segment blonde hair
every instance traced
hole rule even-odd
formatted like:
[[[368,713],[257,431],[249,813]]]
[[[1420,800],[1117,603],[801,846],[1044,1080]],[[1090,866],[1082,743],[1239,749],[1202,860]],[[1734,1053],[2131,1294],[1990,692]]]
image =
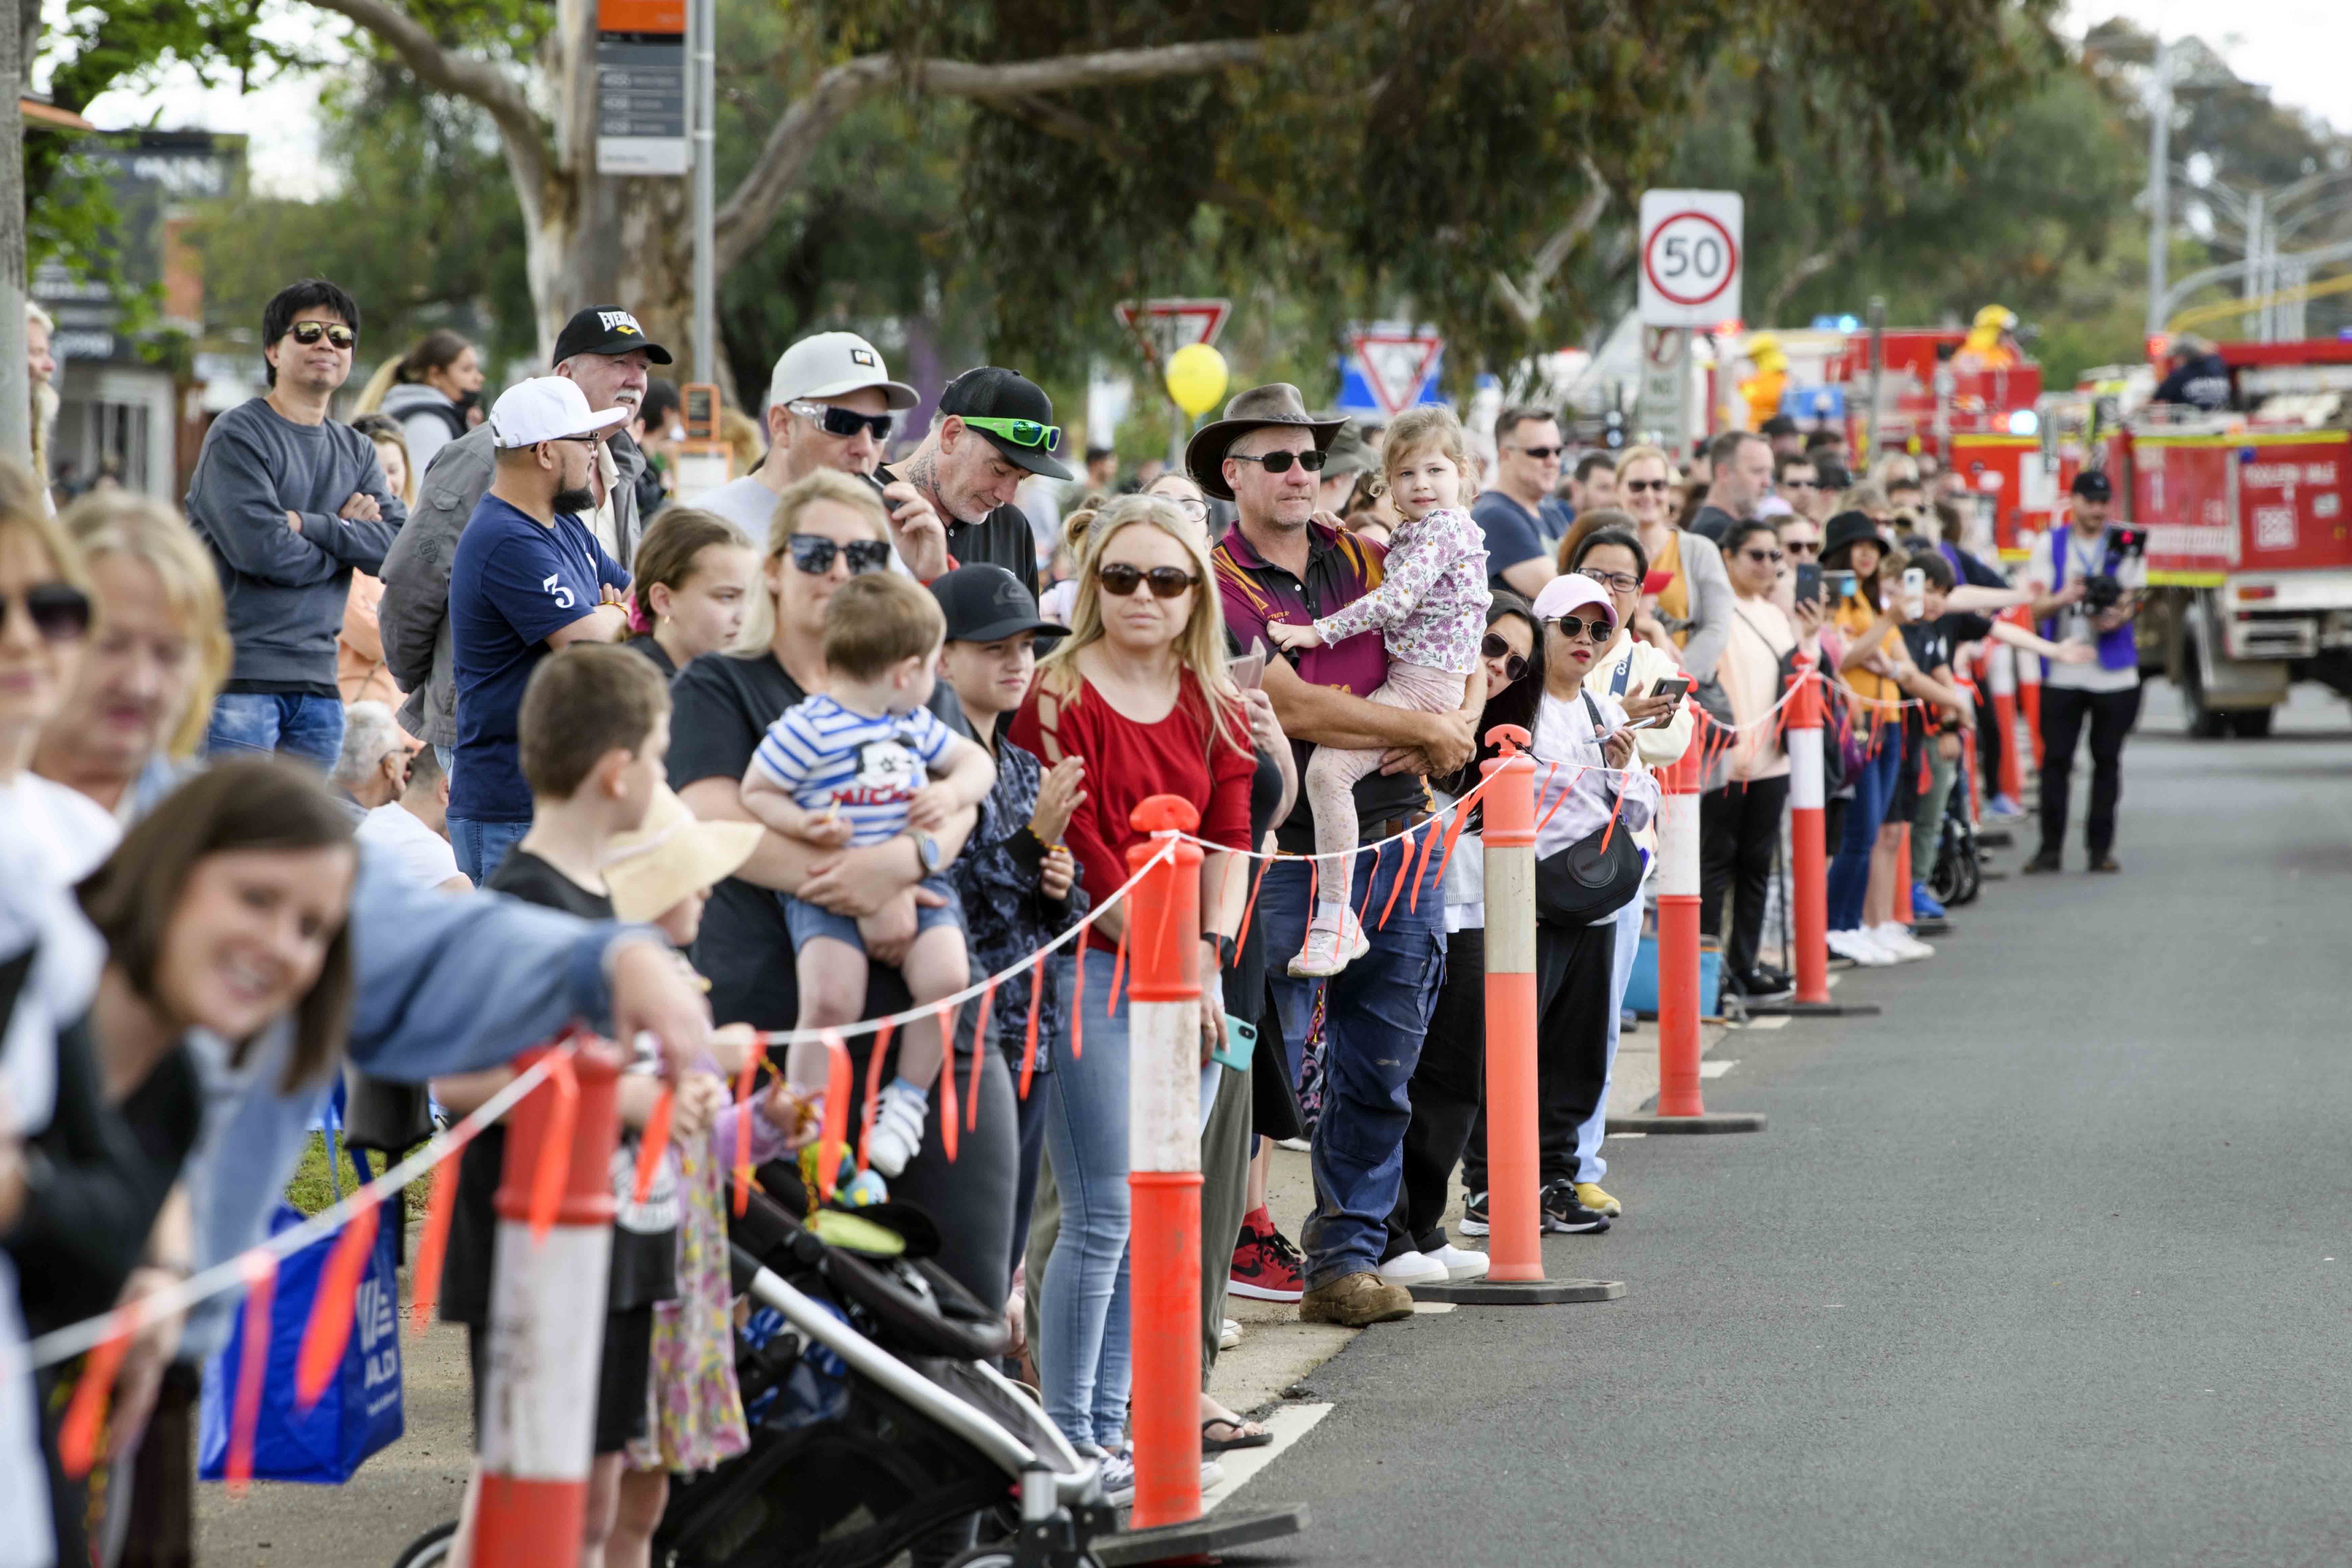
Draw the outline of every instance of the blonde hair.
[[[829,468],[818,469],[788,486],[780,495],[771,519],[767,547],[762,556],[763,578],[765,566],[786,559],[801,516],[811,505],[829,500],[862,514],[872,526],[876,539],[889,542],[888,516],[874,486],[868,481]],[[763,581],[758,591],[750,595],[742,626],[730,650],[739,655],[755,655],[767,651],[775,636],[777,591],[771,590]]]
[[[399,497],[403,503],[413,511],[417,504],[420,475],[404,436],[396,426],[393,429],[375,428],[365,432],[372,445],[380,447],[389,447],[397,449],[402,458],[404,477]]]
[[[183,759],[195,754],[215,700],[231,669],[235,651],[226,626],[224,598],[217,572],[205,546],[176,510],[168,504],[122,489],[88,493],[68,508],[58,521],[89,562],[117,553],[142,562],[157,574],[173,613],[178,616],[196,655],[196,671],[186,703],[164,745],[169,755]]]
[[[1832,512],[1859,510],[1876,518],[1879,513],[1892,510],[1885,488],[1875,481],[1866,480],[1853,486],[1840,495]]]
[[[1254,757],[1255,752],[1241,717],[1241,693],[1229,676],[1223,608],[1205,533],[1166,498],[1143,495],[1121,496],[1095,513],[1086,536],[1068,636],[1037,665],[1040,689],[1066,705],[1076,700],[1086,682],[1076,660],[1079,652],[1105,637],[1097,565],[1111,542],[1129,526],[1152,526],[1176,541],[1183,550],[1197,578],[1189,616],[1174,645],[1180,664],[1195,677],[1206,703],[1213,738]]]
[[[1654,460],[1661,464],[1665,480],[1671,487],[1683,482],[1679,468],[1670,455],[1663,448],[1655,445],[1643,444],[1623,448],[1615,455],[1615,468],[1621,478],[1631,464],[1642,460]]]
[[[1896,452],[1883,455],[1872,465],[1869,479],[1883,489],[1890,489],[1898,483],[1920,484],[1920,476],[1916,461],[1907,453]]]
[[[1477,488],[1484,466],[1473,452],[1467,434],[1451,409],[1440,405],[1418,405],[1398,416],[1390,426],[1381,452],[1383,479],[1392,486],[1393,475],[1408,458],[1432,449],[1454,462],[1465,486],[1462,501],[1465,506]]]
[[[729,446],[733,473],[748,476],[760,463],[767,441],[763,426],[739,409],[729,407],[721,411],[719,421],[719,435]]]

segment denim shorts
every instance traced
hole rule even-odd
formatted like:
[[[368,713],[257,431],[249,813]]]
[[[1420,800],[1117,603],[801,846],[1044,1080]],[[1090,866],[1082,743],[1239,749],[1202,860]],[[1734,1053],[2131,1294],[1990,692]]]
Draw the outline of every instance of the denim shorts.
[[[863,942],[856,920],[788,895],[780,895],[795,953],[813,938],[828,937],[863,951]],[[945,924],[963,929],[960,898],[942,875],[926,879],[919,886],[940,896],[945,902],[938,908],[917,904],[918,934]]]

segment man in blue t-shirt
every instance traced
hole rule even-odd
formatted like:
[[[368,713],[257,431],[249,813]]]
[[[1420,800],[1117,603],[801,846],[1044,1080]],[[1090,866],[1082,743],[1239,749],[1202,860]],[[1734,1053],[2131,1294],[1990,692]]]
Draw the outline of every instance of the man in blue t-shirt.
[[[459,538],[448,593],[458,732],[446,825],[460,869],[479,885],[530,828],[533,807],[518,757],[518,713],[531,669],[550,652],[577,641],[616,642],[627,635],[626,611],[619,601],[630,575],[602,547],[582,515],[594,509],[592,483],[600,442],[630,416],[625,407],[593,412],[577,383],[553,375],[522,382],[502,395],[489,416],[497,473]]]
[[[1491,587],[1514,591],[1530,599],[1557,574],[1552,556],[1572,517],[1553,494],[1560,475],[1563,445],[1558,420],[1549,409],[1529,405],[1504,409],[1496,421],[1496,458],[1493,482],[1483,490],[1470,510],[1485,533]]]

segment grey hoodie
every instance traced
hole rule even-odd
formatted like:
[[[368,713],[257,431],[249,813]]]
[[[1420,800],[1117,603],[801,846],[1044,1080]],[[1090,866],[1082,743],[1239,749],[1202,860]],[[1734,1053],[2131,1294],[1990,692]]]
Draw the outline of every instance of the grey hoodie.
[[[449,580],[459,537],[495,477],[495,453],[487,424],[446,445],[422,479],[416,512],[383,562],[384,593],[377,609],[387,668],[409,694],[398,715],[408,732],[436,745],[454,748],[457,739],[454,659],[447,612]],[[621,564],[630,563],[643,530],[635,498],[635,480],[646,467],[645,455],[625,433],[615,433],[607,444],[620,475],[612,498]]]
[[[390,388],[379,411],[401,424],[412,469],[421,475],[442,447],[467,432],[464,414],[457,405],[436,389],[421,383],[404,383]]]
[[[389,491],[373,444],[349,426],[331,419],[318,426],[298,425],[278,415],[264,398],[255,398],[217,416],[205,434],[185,500],[189,521],[215,555],[223,583],[235,661],[228,690],[279,689],[308,687],[336,694],[336,637],[342,624],[352,569],[376,572],[407,515],[402,501]],[[337,516],[355,491],[376,500],[382,520],[371,523]],[[288,521],[289,511],[302,520],[299,532]]]

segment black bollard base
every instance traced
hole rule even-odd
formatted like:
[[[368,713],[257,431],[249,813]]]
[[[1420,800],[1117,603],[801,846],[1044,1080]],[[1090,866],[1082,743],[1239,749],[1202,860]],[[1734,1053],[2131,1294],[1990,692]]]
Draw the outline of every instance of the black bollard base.
[[[1750,1002],[1747,1009],[1751,1017],[1782,1016],[1798,1017],[1879,1016],[1883,1011],[1881,1005],[1863,1003],[1816,1003],[1786,1000],[1774,1002]]]
[[[1198,1520],[1095,1538],[1088,1547],[1092,1557],[1106,1568],[1124,1568],[1128,1565],[1193,1562],[1224,1552],[1297,1535],[1312,1523],[1309,1507],[1302,1503],[1248,1512],[1213,1510]]]
[[[1762,1131],[1768,1122],[1764,1113],[1726,1112],[1706,1112],[1695,1115],[1668,1116],[1647,1113],[1609,1116],[1605,1131],[1610,1133],[1674,1134],[1695,1135]]]
[[[1578,1304],[1622,1299],[1627,1291],[1622,1280],[1568,1279],[1532,1281],[1498,1281],[1480,1279],[1410,1288],[1415,1301],[1467,1305],[1533,1305]]]

